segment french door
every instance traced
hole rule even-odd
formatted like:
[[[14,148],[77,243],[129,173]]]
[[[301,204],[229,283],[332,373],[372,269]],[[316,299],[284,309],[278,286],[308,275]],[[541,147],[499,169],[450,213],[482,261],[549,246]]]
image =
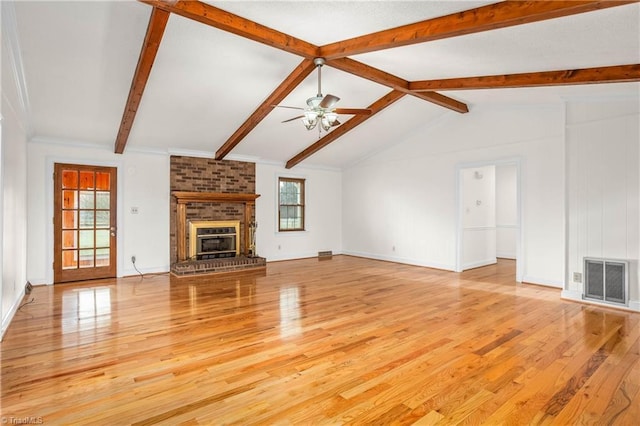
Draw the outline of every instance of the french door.
[[[54,283],[101,278],[116,277],[116,231],[117,169],[112,167],[88,166],[55,163],[54,175]]]

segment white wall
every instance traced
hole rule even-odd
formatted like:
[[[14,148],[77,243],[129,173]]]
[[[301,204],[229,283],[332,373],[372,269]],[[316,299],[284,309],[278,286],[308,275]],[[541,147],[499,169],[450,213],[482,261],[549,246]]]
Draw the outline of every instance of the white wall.
[[[461,211],[462,233],[462,250],[461,269],[464,270],[496,263],[496,195],[495,166],[489,166],[466,168],[460,170]]]
[[[335,170],[328,170],[309,168],[298,166],[289,170],[277,165],[263,164],[257,163],[256,168],[256,193],[261,195],[256,201],[256,219],[258,223],[256,234],[256,245],[257,253],[269,261],[318,256],[319,251],[333,251],[334,255],[342,252],[342,172]],[[305,178],[305,232],[278,232],[277,220],[278,202],[278,177]]]
[[[26,242],[27,226],[26,219],[26,143],[28,131],[26,123],[27,115],[27,107],[22,96],[22,81],[16,66],[16,40],[10,38],[7,29],[14,25],[12,5],[2,1],[0,8],[2,19],[2,45],[1,82],[2,92],[0,112],[2,116],[0,142],[0,235],[2,242],[0,257],[1,280],[0,285],[0,317],[1,321],[0,338],[3,336],[24,295],[24,290],[26,283]]]
[[[3,117],[2,128],[2,269],[2,332],[4,333],[8,324],[24,294],[24,288],[27,282],[26,269],[26,248],[27,226],[25,218],[27,209],[26,200],[26,135],[10,108],[6,108],[4,104],[2,113]]]
[[[639,193],[640,111],[638,93],[628,98],[574,101],[567,103],[568,215],[567,281],[563,297],[580,300],[583,292],[583,283],[573,281],[573,272],[583,273],[583,257],[631,260],[630,289],[630,308],[640,311],[640,287],[638,281],[638,260],[640,256],[640,206]]]
[[[34,284],[49,284],[53,282],[53,224],[53,163],[67,163],[88,165],[115,166],[118,170],[118,231],[117,276],[137,275],[130,260],[132,255],[136,256],[136,265],[142,273],[169,271],[169,156],[163,153],[159,154],[138,152],[127,149],[123,155],[114,154],[112,147],[93,147],[34,138],[28,145],[28,222],[29,226],[28,245],[28,278]],[[138,207],[138,214],[132,214],[130,207]]]
[[[468,114],[447,114],[436,125],[429,125],[406,140],[385,151],[379,153],[346,170],[343,176],[343,245],[345,253],[454,270],[456,257],[456,166],[467,163],[519,159],[521,166],[523,219],[523,281],[561,287],[564,280],[564,108],[562,104],[515,107],[498,106],[476,107]]]
[[[28,278],[35,284],[50,284],[53,280],[53,229],[52,225],[53,205],[53,164],[57,162],[96,165],[114,166],[118,168],[118,276],[136,275],[130,260],[132,254],[137,257],[136,265],[141,272],[165,272],[170,269],[169,250],[169,156],[164,153],[137,152],[127,149],[123,155],[115,155],[109,147],[88,147],[83,145],[35,138],[28,144],[29,194]],[[274,165],[256,164],[256,192],[262,196],[256,200],[256,216],[258,223],[256,238],[258,254],[270,261],[317,256],[318,251],[332,250],[336,254],[342,251],[341,203],[341,172],[333,170],[322,170],[300,167],[290,170]],[[301,177],[306,179],[306,232],[277,233],[277,176]],[[138,207],[138,214],[131,214],[131,207]]]
[[[518,196],[517,167],[514,165],[498,165],[496,168],[496,255],[501,258],[516,259],[516,249],[517,233],[519,232],[518,223],[518,207],[517,200]]]

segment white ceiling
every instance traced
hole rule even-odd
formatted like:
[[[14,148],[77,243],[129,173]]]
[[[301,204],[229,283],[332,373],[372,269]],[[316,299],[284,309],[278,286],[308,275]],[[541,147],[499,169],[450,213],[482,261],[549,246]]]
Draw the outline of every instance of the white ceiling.
[[[152,7],[141,3],[126,1],[20,2],[15,3],[16,19],[30,107],[30,125],[35,137],[103,145],[113,148]],[[301,61],[300,57],[175,15],[171,15],[127,144],[127,149],[149,149],[173,152],[214,153]],[[545,71],[640,63],[640,5],[634,4],[563,18],[354,56],[356,60],[409,80]],[[324,44],[493,3],[484,1],[208,1],[215,6],[319,46]],[[341,168],[397,142],[428,125],[444,114],[458,114],[410,96],[405,97],[312,156],[303,163]],[[281,124],[282,120],[298,115],[296,110],[276,108],[230,153],[234,156],[283,163],[318,139],[317,131],[308,131],[297,121]],[[510,89],[442,92],[469,105],[471,111],[493,103],[518,105],[557,102],[572,96],[638,96],[640,83],[626,83],[532,89]],[[340,96],[340,107],[365,108],[391,89],[326,66],[322,74],[322,92]],[[280,104],[303,107],[306,99],[316,94],[317,74],[313,73]]]

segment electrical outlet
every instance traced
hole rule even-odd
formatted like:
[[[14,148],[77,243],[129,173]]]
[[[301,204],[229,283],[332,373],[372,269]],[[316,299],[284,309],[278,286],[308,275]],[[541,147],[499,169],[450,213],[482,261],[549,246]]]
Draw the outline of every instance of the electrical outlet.
[[[136,261],[136,257],[134,254],[131,258],[131,261],[134,265]]]
[[[582,281],[582,273],[576,272],[574,272],[573,275],[573,281],[577,283],[581,283]]]

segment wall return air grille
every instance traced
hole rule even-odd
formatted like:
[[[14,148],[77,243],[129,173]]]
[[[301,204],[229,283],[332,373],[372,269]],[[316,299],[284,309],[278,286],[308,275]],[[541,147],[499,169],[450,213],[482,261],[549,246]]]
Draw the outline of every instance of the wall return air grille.
[[[584,265],[585,281],[583,299],[596,300],[615,304],[628,305],[628,272],[629,266],[628,261],[590,258],[584,258]]]

